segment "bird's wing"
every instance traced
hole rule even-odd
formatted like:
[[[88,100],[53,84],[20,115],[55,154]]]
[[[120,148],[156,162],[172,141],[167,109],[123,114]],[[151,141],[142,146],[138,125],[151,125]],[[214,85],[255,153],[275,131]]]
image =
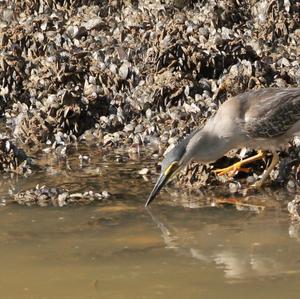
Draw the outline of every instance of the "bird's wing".
[[[264,89],[247,93],[241,100],[240,108],[241,118],[244,124],[243,128],[245,133],[252,138],[266,138],[279,137],[285,134],[288,130],[292,128],[295,123],[300,120],[300,88],[280,89],[275,89]]]

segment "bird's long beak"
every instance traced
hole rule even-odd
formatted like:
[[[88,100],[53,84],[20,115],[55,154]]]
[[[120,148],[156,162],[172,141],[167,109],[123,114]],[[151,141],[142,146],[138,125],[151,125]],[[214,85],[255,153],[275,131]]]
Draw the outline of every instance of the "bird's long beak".
[[[151,202],[152,202],[159,192],[170,180],[170,179],[175,173],[178,168],[178,164],[176,163],[177,164],[173,163],[175,164],[171,164],[165,172],[160,174],[160,175],[154,187],[149,196],[145,205],[146,208]]]
[[[151,203],[162,188],[167,182],[169,178],[162,173],[159,177],[153,189],[150,194],[146,203],[145,206],[146,207]]]

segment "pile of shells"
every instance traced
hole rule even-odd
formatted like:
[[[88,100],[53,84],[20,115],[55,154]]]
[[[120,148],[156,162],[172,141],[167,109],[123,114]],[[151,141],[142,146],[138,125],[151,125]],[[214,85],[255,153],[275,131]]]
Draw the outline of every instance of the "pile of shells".
[[[104,109],[102,104],[95,105],[90,103],[84,104],[80,96],[72,92],[63,91],[55,95],[50,95],[41,102],[37,102],[34,107],[29,107],[24,103],[13,104],[12,108],[7,116],[7,121],[13,130],[13,134],[18,140],[32,149],[39,149],[44,144],[51,144],[55,147],[66,142],[76,141],[78,136],[82,134],[85,130],[95,124],[95,116]],[[97,111],[92,114],[93,110]]]
[[[22,174],[26,173],[27,174],[31,173],[31,165],[30,160],[22,149],[18,148],[17,146],[12,143],[8,137],[1,135],[0,136],[0,171],[3,172]]]
[[[92,191],[89,191],[81,193],[70,193],[67,189],[56,187],[51,187],[41,186],[43,187],[35,186],[37,187],[32,189],[21,191],[14,195],[13,201],[21,205],[31,206],[35,205],[43,207],[48,206],[61,207],[72,204],[86,205],[98,201],[106,200],[111,196],[106,190],[101,193],[96,193]]]
[[[300,3],[296,0],[277,1],[199,0],[184,1],[124,0],[76,0],[30,1],[26,0],[12,3],[0,1],[0,114],[4,116],[15,137],[32,150],[38,150],[47,146],[52,148],[79,140],[98,144],[104,147],[118,147],[124,145],[160,145],[160,153],[177,142],[179,138],[189,133],[194,127],[202,125],[217,109],[219,105],[229,97],[251,89],[272,86],[277,87],[296,86],[300,84]],[[211,182],[210,168],[195,166],[203,176],[200,180]]]

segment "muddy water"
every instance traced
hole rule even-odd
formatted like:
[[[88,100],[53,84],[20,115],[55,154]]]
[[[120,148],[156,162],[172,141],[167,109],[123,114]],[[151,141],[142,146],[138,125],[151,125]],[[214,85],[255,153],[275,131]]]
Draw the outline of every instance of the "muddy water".
[[[1,298],[30,298],[34,299],[59,298],[85,299],[98,298],[275,298],[298,296],[300,273],[300,228],[295,224],[290,223],[286,209],[288,194],[267,192],[254,194],[249,200],[265,207],[263,212],[240,211],[234,208],[219,208],[210,206],[211,199],[192,195],[174,195],[174,190],[164,191],[154,204],[147,210],[142,206],[153,183],[147,182],[137,173],[140,168],[150,166],[152,162],[137,158],[103,158],[100,153],[91,152],[91,162],[83,165],[78,159],[78,153],[67,161],[56,161],[49,158],[39,160],[48,166],[28,178],[7,178],[2,180],[0,192],[3,200],[8,199],[7,193],[9,189],[13,192],[39,184],[62,185],[72,190],[109,190],[113,195],[111,201],[87,206],[56,208],[25,207],[9,204],[0,208],[0,290]]]

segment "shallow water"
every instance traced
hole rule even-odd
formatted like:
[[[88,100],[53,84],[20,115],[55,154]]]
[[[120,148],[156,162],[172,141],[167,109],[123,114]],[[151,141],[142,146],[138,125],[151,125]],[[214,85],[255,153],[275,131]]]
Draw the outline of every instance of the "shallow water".
[[[47,159],[47,170],[28,177],[2,180],[0,194],[4,200],[9,188],[13,191],[34,186],[38,183],[52,186],[62,185],[72,190],[109,190],[113,195],[110,201],[87,206],[78,206],[59,208],[24,207],[12,204],[1,207],[0,228],[0,292],[2,298],[73,298],[226,298],[277,298],[298,296],[300,273],[300,227],[290,222],[286,209],[288,194],[259,192],[251,197],[251,201],[266,206],[263,212],[240,211],[234,208],[219,208],[210,206],[211,199],[192,196],[173,196],[174,190],[170,187],[171,193],[164,191],[149,209],[142,207],[154,182],[146,182],[138,173],[139,168],[150,166],[152,162],[137,158],[116,162],[114,158],[104,158],[94,151],[91,162],[81,166],[76,155],[66,163]]]

